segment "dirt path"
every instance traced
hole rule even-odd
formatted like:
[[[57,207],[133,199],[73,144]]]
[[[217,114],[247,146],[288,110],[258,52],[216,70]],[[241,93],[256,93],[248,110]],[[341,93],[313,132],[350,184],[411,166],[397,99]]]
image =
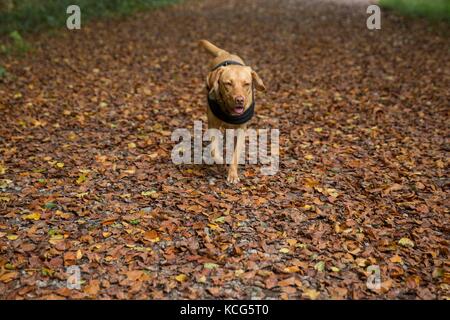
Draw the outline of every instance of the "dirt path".
[[[123,20],[91,23],[77,32],[63,31],[40,36],[31,42],[36,50],[23,59],[2,58],[10,76],[0,82],[0,298],[213,298],[365,298],[424,299],[449,297],[448,257],[449,239],[448,186],[449,38],[444,26],[430,26],[425,21],[404,19],[384,12],[381,31],[367,31],[365,5],[310,1],[197,0]],[[280,129],[280,170],[276,176],[261,176],[258,165],[241,167],[242,182],[235,187],[225,184],[225,169],[218,166],[177,166],[171,163],[171,131],[182,126],[192,128],[193,120],[205,119],[204,83],[207,57],[194,43],[204,37],[231,51],[235,51],[259,72],[269,91],[257,96],[257,114],[252,127]],[[80,290],[66,289],[66,266],[80,266],[83,284]],[[381,290],[369,290],[366,283],[370,264],[380,267]]]

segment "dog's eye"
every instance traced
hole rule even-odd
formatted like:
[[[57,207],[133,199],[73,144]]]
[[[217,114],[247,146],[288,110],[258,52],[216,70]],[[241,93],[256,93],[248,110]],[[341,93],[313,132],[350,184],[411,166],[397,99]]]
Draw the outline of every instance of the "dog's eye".
[[[232,84],[232,82],[230,81],[226,82],[225,83],[226,86],[231,86]]]
[[[250,85],[250,83],[244,83],[245,88],[246,87],[249,87]]]

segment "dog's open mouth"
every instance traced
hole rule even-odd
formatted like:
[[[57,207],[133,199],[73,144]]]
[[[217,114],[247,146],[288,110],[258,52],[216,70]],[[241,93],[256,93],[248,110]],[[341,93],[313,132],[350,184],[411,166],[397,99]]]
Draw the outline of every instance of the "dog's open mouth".
[[[234,110],[233,108],[233,113],[238,114],[242,114],[244,110],[244,107],[242,106],[235,106]]]

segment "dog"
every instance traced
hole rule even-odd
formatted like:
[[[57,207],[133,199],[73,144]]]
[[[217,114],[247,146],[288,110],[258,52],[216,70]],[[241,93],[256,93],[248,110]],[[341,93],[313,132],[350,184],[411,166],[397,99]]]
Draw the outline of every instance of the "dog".
[[[200,40],[198,44],[213,56],[209,64],[210,70],[206,78],[206,82],[208,105],[207,110],[208,128],[221,129],[242,129],[237,131],[237,139],[228,172],[227,180],[230,184],[239,182],[238,169],[238,163],[245,141],[245,129],[254,112],[255,100],[254,90],[265,91],[266,87],[261,79],[258,75],[250,66],[246,66],[243,60],[239,56],[230,53],[214,45],[210,42],[206,40]],[[219,158],[218,143],[213,137],[211,143],[212,157],[216,163],[223,163],[223,159]]]

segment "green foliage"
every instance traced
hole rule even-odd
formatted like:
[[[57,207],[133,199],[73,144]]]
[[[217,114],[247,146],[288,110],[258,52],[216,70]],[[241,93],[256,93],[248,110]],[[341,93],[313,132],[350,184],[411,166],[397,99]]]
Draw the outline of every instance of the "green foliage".
[[[5,77],[7,73],[6,74],[6,69],[1,66],[0,67],[0,79],[1,79]]]
[[[380,5],[386,8],[392,9],[408,15],[417,16],[422,16],[433,19],[445,19],[450,21],[450,0],[380,0]]]
[[[10,54],[12,53],[19,54],[23,54],[27,52],[31,49],[31,46],[25,41],[17,30],[16,30],[9,33],[9,39],[8,43],[0,45],[0,53]],[[0,71],[0,76],[1,74],[1,69]]]
[[[129,14],[137,11],[164,5],[176,2],[178,0],[14,0],[12,9],[0,11],[0,34],[8,34],[14,31],[22,33],[57,27],[64,27],[68,16],[66,12],[67,7],[74,4],[79,6],[81,10],[81,18],[83,22],[90,18],[97,17]]]
[[[15,30],[10,33],[9,36],[11,38],[13,46],[13,49],[21,53],[24,53],[30,50],[31,47],[30,46],[22,37],[19,32]]]

